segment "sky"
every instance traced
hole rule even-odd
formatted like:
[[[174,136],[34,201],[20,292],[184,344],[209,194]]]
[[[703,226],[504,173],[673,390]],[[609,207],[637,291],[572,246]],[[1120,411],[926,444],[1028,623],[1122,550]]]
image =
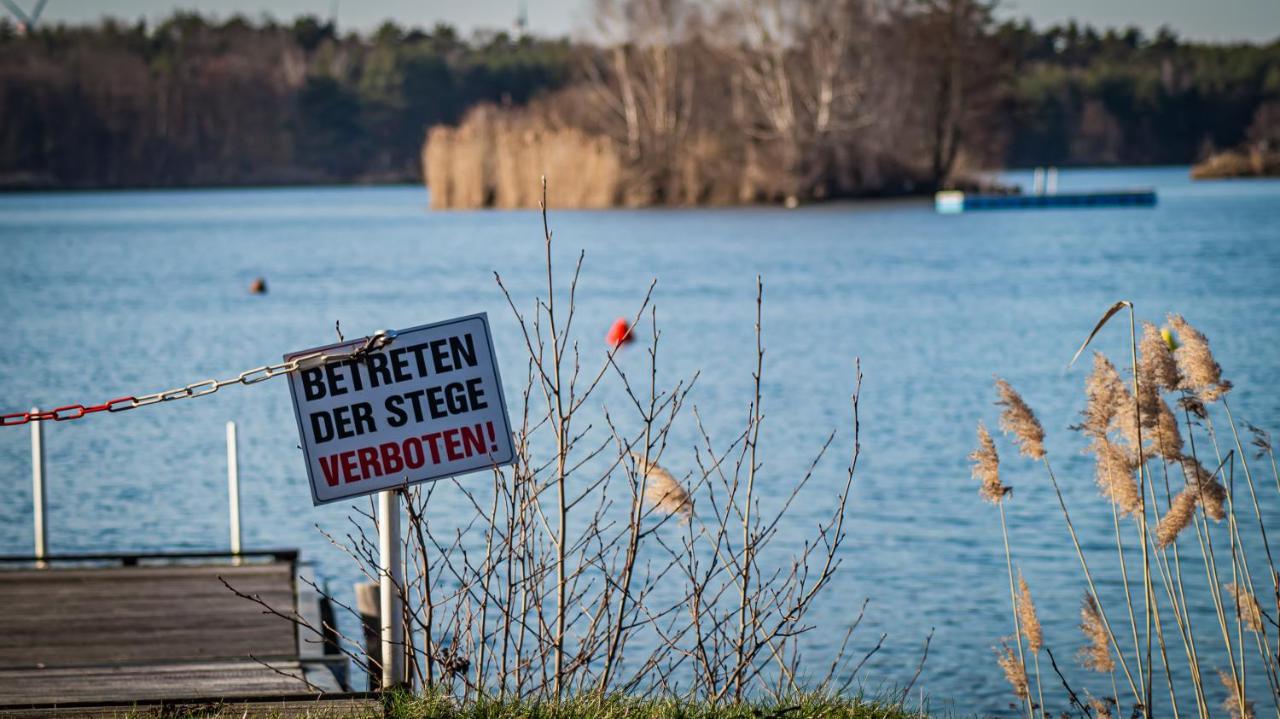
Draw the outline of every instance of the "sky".
[[[392,18],[399,24],[428,27],[444,21],[468,33],[477,29],[510,29],[524,6],[531,32],[547,35],[583,34],[589,31],[589,0],[47,0],[43,21],[91,22],[105,15],[129,19],[145,18],[152,22],[179,10],[195,10],[221,17],[238,13],[257,18],[266,12],[280,20],[308,13],[326,17],[336,12],[340,30],[367,31]],[[1210,41],[1249,41],[1264,42],[1280,38],[1280,0],[1003,0],[997,12],[1001,18],[1029,18],[1040,27],[1072,19],[1104,28],[1135,25],[1150,33],[1166,23],[1182,37]],[[10,0],[27,10],[39,0]]]

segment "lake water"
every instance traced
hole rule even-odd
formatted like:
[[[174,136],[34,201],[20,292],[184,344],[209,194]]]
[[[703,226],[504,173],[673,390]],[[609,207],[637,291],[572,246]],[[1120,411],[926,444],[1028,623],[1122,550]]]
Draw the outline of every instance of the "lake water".
[[[766,368],[761,490],[766,502],[782,496],[832,428],[840,451],[824,465],[788,531],[806,530],[830,507],[850,433],[848,407],[855,358],[862,358],[862,451],[841,571],[816,617],[815,673],[865,596],[872,602],[854,644],[868,650],[882,630],[890,636],[863,676],[870,692],[908,681],[930,628],[937,628],[920,685],[938,708],[1006,715],[1010,695],[990,650],[1011,628],[997,513],[979,500],[967,460],[979,418],[994,428],[992,373],[1009,378],[1041,415],[1060,480],[1106,593],[1117,588],[1118,566],[1108,549],[1112,523],[1075,432],[1087,364],[1063,369],[1104,308],[1119,298],[1132,299],[1144,319],[1179,311],[1206,333],[1235,390],[1230,397],[1238,417],[1280,431],[1280,181],[1191,183],[1184,168],[1063,172],[1061,187],[1153,185],[1161,195],[1156,209],[1004,212],[940,216],[923,200],[798,208],[551,212],[562,273],[585,248],[578,320],[585,355],[598,362],[609,322],[632,312],[655,276],[664,381],[703,371],[691,400],[722,442],[739,430],[751,389],[755,278],[764,275]],[[6,412],[157,391],[279,360],[284,352],[331,342],[336,319],[350,336],[486,310],[512,398],[524,370],[523,341],[492,275],[497,270],[527,309],[543,284],[541,224],[533,212],[430,212],[421,187],[22,194],[0,196],[0,409]],[[240,423],[244,540],[249,547],[297,546],[346,597],[357,573],[314,527],[341,528],[348,506],[311,507],[286,384],[275,381],[207,397],[47,426],[50,544],[55,552],[227,547],[223,423]],[[1039,606],[1049,644],[1076,684],[1103,691],[1074,661],[1083,579],[1043,471],[1001,443],[1007,483],[1018,488],[1009,509],[1011,542]],[[28,430],[0,428],[5,498],[0,504],[0,554],[32,551]],[[694,466],[688,416],[665,460],[679,475]],[[1126,333],[1120,323],[1103,332],[1096,345],[1125,366]],[[442,490],[431,510],[435,529],[447,533],[460,507]],[[1268,468],[1261,485],[1264,514],[1280,536],[1280,506]],[[1212,648],[1214,623],[1205,615],[1206,667],[1226,666]],[[268,278],[270,294],[254,297],[245,290],[257,275]],[[1255,668],[1249,692],[1262,705],[1268,692]],[[1060,696],[1057,680],[1045,676],[1047,695]],[[1192,611],[1209,612],[1204,591]],[[621,359],[639,369],[640,352]]]

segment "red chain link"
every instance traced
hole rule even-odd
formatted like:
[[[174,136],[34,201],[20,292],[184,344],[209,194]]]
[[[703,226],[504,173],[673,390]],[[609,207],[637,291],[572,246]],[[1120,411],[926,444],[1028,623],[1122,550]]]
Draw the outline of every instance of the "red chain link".
[[[0,426],[15,426],[34,421],[64,421],[78,419],[86,415],[104,411],[117,412],[134,408],[134,397],[129,396],[113,399],[101,404],[88,406],[77,404],[63,406],[52,410],[16,413],[0,416]]]
[[[0,427],[21,425],[37,421],[62,421],[78,419],[97,412],[119,412],[157,403],[212,394],[224,386],[232,384],[252,385],[279,376],[297,371],[305,366],[319,365],[362,357],[369,352],[384,348],[393,342],[397,334],[390,330],[381,330],[361,340],[354,340],[346,344],[352,349],[319,351],[304,355],[297,355],[283,362],[247,370],[234,377],[221,380],[207,379],[186,386],[148,395],[119,397],[97,405],[85,406],[77,403],[52,409],[0,415]]]

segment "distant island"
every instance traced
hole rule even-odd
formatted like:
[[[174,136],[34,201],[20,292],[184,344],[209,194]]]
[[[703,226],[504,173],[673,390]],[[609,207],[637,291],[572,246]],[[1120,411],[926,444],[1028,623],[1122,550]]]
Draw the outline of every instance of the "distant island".
[[[765,10],[707,16],[700,5],[674,2],[667,17],[639,11],[633,0],[598,2],[598,33],[587,41],[488,31],[465,38],[446,25],[422,30],[388,23],[370,34],[342,33],[331,23],[309,16],[286,22],[180,13],[156,25],[105,20],[92,26],[42,25],[26,31],[0,20],[0,93],[6,112],[0,139],[0,188],[11,190],[410,182],[426,182],[438,207],[529,206],[538,175],[553,174],[552,202],[583,207],[815,202],[834,198],[926,193],[941,187],[963,186],[979,167],[1188,164],[1250,141],[1249,130],[1276,112],[1280,97],[1269,79],[1280,75],[1280,44],[1208,44],[1181,40],[1166,30],[1149,37],[1136,29],[1100,31],[1076,24],[1037,29],[1025,22],[996,22],[986,4],[963,0],[913,4],[878,13],[857,0],[832,4],[833,12],[781,18]]]

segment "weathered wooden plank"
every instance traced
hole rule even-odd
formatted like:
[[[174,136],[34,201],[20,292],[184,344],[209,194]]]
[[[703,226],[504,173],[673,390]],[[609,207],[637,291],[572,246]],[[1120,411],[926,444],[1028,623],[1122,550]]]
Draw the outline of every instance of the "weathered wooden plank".
[[[0,705],[26,705],[94,701],[98,702],[145,701],[187,697],[204,697],[208,698],[299,695],[316,694],[304,679],[302,666],[296,661],[270,662],[271,668],[246,660],[235,662],[220,662],[169,664],[165,663],[95,668],[18,669],[0,671]]]
[[[89,719],[118,719],[122,717],[167,719],[177,716],[197,716],[213,719],[271,718],[290,719],[295,717],[313,719],[380,719],[384,716],[381,702],[372,698],[347,697],[331,698],[322,699],[258,701],[139,703],[127,706],[78,706],[61,709],[46,707],[35,709],[0,709],[0,717],[7,719],[43,719],[47,717],[73,717]]]
[[[263,613],[261,607],[230,592],[218,578],[222,577],[245,593],[256,595],[288,612],[294,605],[292,565],[284,563],[192,567],[188,565],[0,571],[0,605],[7,609],[0,621],[0,668],[76,666],[149,662],[165,660],[297,656],[294,629],[287,621]]]

